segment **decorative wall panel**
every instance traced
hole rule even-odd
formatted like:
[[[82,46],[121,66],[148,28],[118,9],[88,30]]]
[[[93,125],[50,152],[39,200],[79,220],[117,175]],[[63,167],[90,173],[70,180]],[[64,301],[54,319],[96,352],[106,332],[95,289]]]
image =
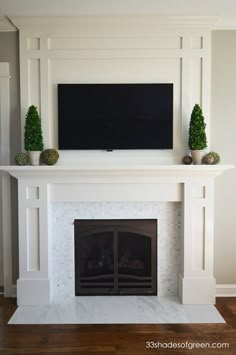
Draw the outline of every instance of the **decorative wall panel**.
[[[39,18],[35,24],[29,21],[25,24],[19,20],[20,36],[21,79],[22,93],[21,97],[22,111],[22,129],[24,126],[25,114],[29,105],[34,104],[40,107],[45,144],[46,147],[57,147],[57,83],[70,83],[161,82],[174,83],[174,149],[170,151],[123,151],[115,152],[109,155],[105,152],[61,152],[60,163],[74,163],[84,159],[97,160],[113,160],[125,162],[131,161],[157,163],[179,163],[188,150],[187,143],[187,138],[189,119],[192,108],[196,102],[202,106],[209,133],[210,109],[210,30],[205,18],[191,23],[191,19],[183,19],[183,24],[175,19],[156,18],[141,17],[137,18],[131,16],[127,18],[122,17],[108,18],[74,18],[72,22],[67,19],[50,20],[45,18]]]

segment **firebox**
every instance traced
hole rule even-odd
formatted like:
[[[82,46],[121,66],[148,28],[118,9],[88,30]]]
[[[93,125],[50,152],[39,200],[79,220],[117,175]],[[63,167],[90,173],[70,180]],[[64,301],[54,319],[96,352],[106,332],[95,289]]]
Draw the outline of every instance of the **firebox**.
[[[112,220],[74,220],[75,244],[75,295],[157,295],[157,219],[138,219]]]

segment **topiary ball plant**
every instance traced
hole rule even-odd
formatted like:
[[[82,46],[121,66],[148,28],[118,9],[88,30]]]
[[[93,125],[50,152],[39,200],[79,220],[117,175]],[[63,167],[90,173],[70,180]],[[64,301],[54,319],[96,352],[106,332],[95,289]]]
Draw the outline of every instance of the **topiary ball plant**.
[[[205,157],[204,155],[203,162],[205,164],[210,165],[214,164],[214,157],[210,154],[208,153]]]
[[[206,164],[210,164],[215,165],[219,163],[220,161],[220,155],[218,153],[214,152],[209,152],[204,158],[203,162]]]
[[[21,166],[28,165],[29,163],[29,159],[27,154],[25,153],[17,153],[16,157],[15,155],[15,160],[16,164]]]
[[[189,138],[188,143],[190,151],[191,150],[204,150],[207,146],[207,139],[205,129],[206,125],[204,121],[204,118],[201,107],[197,104],[195,104],[191,114],[189,129]]]
[[[43,138],[41,126],[41,121],[36,107],[32,105],[32,106],[29,107],[26,117],[25,125],[24,142],[24,146],[26,151],[42,151],[44,147],[43,140]]]
[[[48,150],[44,150],[41,154],[41,159],[44,164],[49,165],[55,165],[57,163],[59,156],[59,154],[57,150],[55,149],[46,149]]]

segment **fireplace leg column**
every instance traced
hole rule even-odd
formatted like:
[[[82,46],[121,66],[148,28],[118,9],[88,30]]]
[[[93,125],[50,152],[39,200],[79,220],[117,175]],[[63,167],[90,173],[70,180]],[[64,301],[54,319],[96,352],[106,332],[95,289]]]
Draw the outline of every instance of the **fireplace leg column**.
[[[215,280],[213,276],[213,221],[214,205],[213,201],[214,197],[213,193],[214,185],[213,177],[206,182],[196,181],[186,182],[184,185],[183,208],[183,219],[184,217],[181,247],[182,252],[181,259],[182,262],[179,277],[179,295],[183,304],[215,304]]]
[[[19,203],[18,210],[19,208],[19,278],[17,281],[17,301],[18,305],[43,305],[50,304],[52,297],[52,269],[50,263],[50,235],[48,225],[48,183],[41,181],[39,182],[32,180],[20,180],[18,185]]]

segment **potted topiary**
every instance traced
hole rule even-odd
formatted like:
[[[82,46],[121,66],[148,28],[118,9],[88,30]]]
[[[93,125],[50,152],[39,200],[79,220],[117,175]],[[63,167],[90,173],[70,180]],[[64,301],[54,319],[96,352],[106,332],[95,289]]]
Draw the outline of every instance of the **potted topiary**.
[[[43,139],[41,125],[41,121],[36,107],[32,105],[32,106],[29,107],[26,117],[25,125],[24,142],[24,146],[26,151],[28,152],[30,161],[32,165],[39,165],[40,159],[40,154],[44,147],[43,143]]]
[[[204,118],[201,107],[197,104],[195,104],[192,111],[190,120],[189,131],[189,138],[188,143],[190,151],[191,149],[191,154],[193,161],[194,164],[201,164],[203,156],[204,156],[204,150],[207,146],[207,141],[205,129],[206,125],[204,121]]]

